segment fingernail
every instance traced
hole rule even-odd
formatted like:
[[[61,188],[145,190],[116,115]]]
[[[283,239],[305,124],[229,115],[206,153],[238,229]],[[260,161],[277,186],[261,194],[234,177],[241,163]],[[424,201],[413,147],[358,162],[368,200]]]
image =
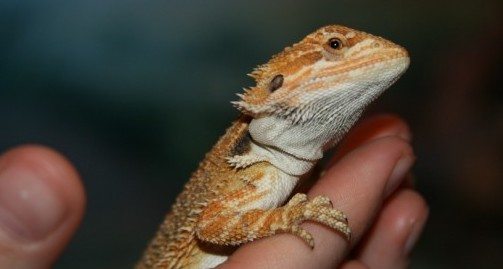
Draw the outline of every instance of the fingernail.
[[[65,206],[55,192],[42,178],[34,172],[14,166],[10,166],[0,171],[0,232],[3,230],[16,239],[31,241],[41,240],[50,234],[62,221],[66,210]]]
[[[427,219],[428,211],[425,212],[427,212],[425,217],[420,220],[420,221],[413,224],[412,227],[411,231],[405,243],[403,250],[403,254],[404,256],[408,256],[411,252],[415,246],[420,236],[425,225]]]
[[[407,175],[415,160],[414,156],[408,155],[404,155],[396,163],[392,172],[385,188],[385,195],[387,196],[393,192],[400,184],[403,178]]]

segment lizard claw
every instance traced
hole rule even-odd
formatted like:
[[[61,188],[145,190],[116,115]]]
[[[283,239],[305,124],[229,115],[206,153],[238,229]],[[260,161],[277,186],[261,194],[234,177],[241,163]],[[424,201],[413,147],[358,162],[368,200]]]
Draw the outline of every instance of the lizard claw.
[[[313,198],[312,202],[319,205],[327,206],[332,207],[332,203],[328,197],[324,196],[315,196],[317,197]]]

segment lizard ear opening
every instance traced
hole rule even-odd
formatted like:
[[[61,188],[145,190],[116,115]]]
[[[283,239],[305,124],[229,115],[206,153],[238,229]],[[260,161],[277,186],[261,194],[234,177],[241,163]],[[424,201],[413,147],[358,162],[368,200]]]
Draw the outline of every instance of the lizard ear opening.
[[[284,76],[281,74],[277,74],[271,81],[269,87],[269,91],[272,92],[273,92],[280,88],[283,84],[284,80]]]

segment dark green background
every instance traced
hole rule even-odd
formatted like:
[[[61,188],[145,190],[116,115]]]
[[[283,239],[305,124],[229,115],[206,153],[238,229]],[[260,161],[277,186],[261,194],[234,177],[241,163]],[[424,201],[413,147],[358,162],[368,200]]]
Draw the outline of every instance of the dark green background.
[[[254,66],[265,62],[273,54],[317,28],[326,24],[339,23],[386,37],[408,48],[412,59],[411,67],[401,80],[386,93],[371,110],[399,113],[409,121],[415,134],[414,143],[418,159],[415,171],[417,188],[426,196],[431,208],[431,219],[413,257],[412,268],[502,268],[503,238],[503,158],[502,154],[503,120],[502,94],[503,32],[501,1],[220,1],[139,1],[121,0],[53,1],[0,1],[0,151],[24,143],[40,143],[54,147],[69,157],[81,172],[88,196],[88,208],[82,227],[55,268],[127,268],[134,263],[192,170],[237,113],[229,103],[243,87],[253,85],[246,75]]]

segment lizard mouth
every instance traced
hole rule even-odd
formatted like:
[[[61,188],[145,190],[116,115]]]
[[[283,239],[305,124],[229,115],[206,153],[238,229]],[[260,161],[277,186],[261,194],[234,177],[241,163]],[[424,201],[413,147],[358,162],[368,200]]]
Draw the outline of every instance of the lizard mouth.
[[[324,67],[314,70],[310,68],[304,69],[297,77],[306,79],[294,79],[301,81],[284,86],[282,94],[266,98],[259,106],[243,102],[236,102],[242,107],[246,107],[246,111],[255,115],[270,115],[275,114],[280,117],[295,118],[295,122],[306,120],[308,116],[299,114],[300,106],[304,109],[319,101],[326,102],[318,99],[332,99],[331,108],[336,103],[342,107],[353,102],[360,104],[368,103],[373,100],[404,73],[410,63],[407,51],[397,45],[379,49],[365,55],[354,55],[347,59],[329,63],[323,63]],[[331,109],[326,106],[321,109]],[[308,77],[312,74],[317,76]],[[338,96],[334,98],[334,94]]]
[[[343,115],[342,111],[353,111],[358,112],[375,99],[398,79],[406,70],[409,64],[409,56],[405,53],[395,53],[391,55],[384,55],[380,52],[378,56],[362,58],[349,64],[343,64],[343,68],[339,67],[329,67],[323,71],[324,76],[317,76],[306,81],[300,86],[298,91],[293,92],[282,100],[272,106],[275,113],[290,119],[295,123],[301,123],[307,120],[317,121],[321,124],[325,124],[330,123],[332,119],[338,115]]]
[[[398,77],[405,72],[409,65],[410,61],[407,51],[401,48],[397,50],[395,49],[385,52],[381,52],[366,56],[352,59],[333,66],[320,71],[318,76],[312,78],[301,85],[303,87],[308,87],[314,84],[326,82],[330,83],[331,82],[343,83],[359,77],[367,77],[374,72],[376,76],[380,76],[376,73],[385,72],[389,73],[391,70]]]
[[[410,60],[407,53],[403,48],[399,50],[394,50],[389,53],[376,53],[370,56],[361,57],[342,62],[336,66],[332,66],[315,73],[321,74],[307,80],[301,84],[290,86],[290,88],[298,88],[298,91],[293,91],[284,97],[284,102],[289,99],[294,99],[298,98],[307,92],[324,92],[339,88],[343,88],[342,85],[347,85],[351,90],[352,94],[367,94],[365,90],[375,84],[386,84],[390,85],[396,81],[406,70],[409,66]]]

